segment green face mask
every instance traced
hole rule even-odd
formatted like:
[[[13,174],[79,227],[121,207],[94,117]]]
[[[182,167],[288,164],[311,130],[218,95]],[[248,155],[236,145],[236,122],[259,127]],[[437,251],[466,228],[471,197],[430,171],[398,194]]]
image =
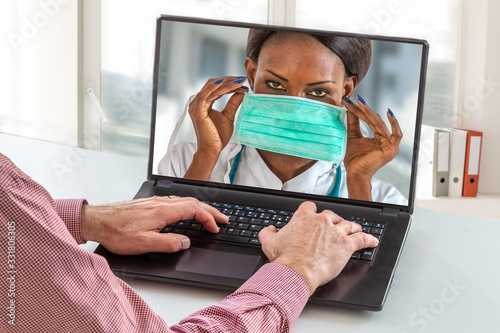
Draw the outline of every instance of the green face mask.
[[[304,98],[279,95],[257,94],[246,94],[242,103],[235,131],[235,139],[238,143],[269,151],[307,158],[315,160],[321,160],[340,164],[344,157],[347,140],[347,134],[344,123],[346,109],[322,102]]]

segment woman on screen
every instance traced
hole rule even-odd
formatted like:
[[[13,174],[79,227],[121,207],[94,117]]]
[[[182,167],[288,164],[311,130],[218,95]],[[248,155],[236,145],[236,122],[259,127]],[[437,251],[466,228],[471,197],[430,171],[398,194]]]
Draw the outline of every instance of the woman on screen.
[[[188,110],[196,132],[197,143],[181,143],[171,147],[159,164],[159,174],[234,184],[397,204],[407,204],[407,201],[394,186],[374,178],[374,174],[398,155],[402,132],[393,112],[388,108],[387,116],[391,129],[389,129],[379,115],[373,112],[360,95],[354,103],[350,98],[355,88],[367,73],[371,60],[371,43],[369,39],[257,29],[251,29],[248,38],[245,66],[247,77],[220,77],[209,80],[199,92],[190,99]],[[212,109],[213,103],[225,95],[231,95],[222,112]],[[360,127],[360,119],[367,124],[374,133],[374,137],[363,137]],[[246,80],[254,94],[250,94],[244,84]],[[240,105],[241,109],[237,121],[235,118]],[[344,116],[347,116],[347,128],[344,127]]]

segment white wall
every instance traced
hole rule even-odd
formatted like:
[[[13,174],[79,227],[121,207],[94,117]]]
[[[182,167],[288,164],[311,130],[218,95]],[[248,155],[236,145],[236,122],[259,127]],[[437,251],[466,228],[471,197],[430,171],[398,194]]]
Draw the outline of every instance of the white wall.
[[[8,27],[4,26],[2,31],[8,38],[2,38],[2,67],[13,66],[7,74],[9,89],[1,89],[0,99],[9,101],[7,108],[0,108],[1,132],[76,146],[78,142],[77,80],[78,68],[77,10],[78,0],[21,0],[19,1],[6,1],[1,6],[2,12],[16,22]]]
[[[484,95],[482,123],[482,129],[484,133],[479,187],[479,191],[483,193],[500,193],[500,106],[500,21],[497,16],[500,12],[500,1],[496,0],[490,0],[488,6],[486,39],[485,76]]]
[[[483,140],[479,186],[479,192],[485,194],[500,194],[500,175],[498,171],[500,164],[499,148],[500,144],[500,132],[497,128],[500,124],[500,45],[498,41],[500,37],[500,22],[497,17],[500,10],[500,2],[496,0],[478,0],[472,1],[464,0],[464,4],[460,66],[458,97],[458,116],[457,123],[458,127],[474,130],[483,131]]]

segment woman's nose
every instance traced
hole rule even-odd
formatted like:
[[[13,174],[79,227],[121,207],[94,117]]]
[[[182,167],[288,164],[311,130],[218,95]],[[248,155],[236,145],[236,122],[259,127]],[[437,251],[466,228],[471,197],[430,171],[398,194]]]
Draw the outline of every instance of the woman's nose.
[[[290,89],[287,95],[297,97],[306,97],[306,94],[304,90],[300,89]]]

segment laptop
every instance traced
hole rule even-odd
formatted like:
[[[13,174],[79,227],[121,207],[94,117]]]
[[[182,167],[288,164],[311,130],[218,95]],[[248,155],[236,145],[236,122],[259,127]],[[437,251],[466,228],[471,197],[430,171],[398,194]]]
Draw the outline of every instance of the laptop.
[[[414,208],[416,171],[428,51],[428,45],[425,40],[364,35],[284,27],[280,27],[172,16],[162,16],[157,19],[156,48],[154,69],[150,153],[147,179],[137,193],[136,198],[171,195],[195,197],[230,216],[230,224],[222,226],[220,234],[210,234],[195,221],[179,221],[161,231],[185,234],[191,239],[191,248],[174,254],[152,253],[134,256],[116,255],[99,246],[96,252],[106,258],[112,270],[117,276],[138,278],[233,291],[268,261],[261,249],[257,236],[260,229],[271,224],[280,229],[293,217],[293,213],[303,201],[313,201],[320,211],[328,209],[348,220],[361,224],[365,232],[375,235],[381,241],[376,249],[365,249],[355,253],[339,276],[316,291],[310,298],[310,302],[332,306],[378,311],[383,308],[409,229]],[[378,111],[390,130],[386,114],[388,106],[395,113],[404,135],[399,148],[399,154],[375,174],[377,181],[373,201],[352,200],[346,197],[307,193],[227,182],[223,180],[203,181],[182,178],[184,174],[160,167],[169,159],[172,147],[193,147],[196,143],[196,137],[189,114],[182,122],[186,102],[210,79],[225,76],[247,76],[243,65],[249,28],[302,32],[311,34],[338,35],[349,38],[360,37],[371,39],[372,49],[371,64],[367,74],[352,96],[361,95],[374,111]],[[227,102],[227,98],[221,98],[213,107],[219,111]],[[363,135],[373,135],[368,126],[361,124]],[[189,154],[189,148],[183,154]],[[179,161],[170,162],[177,165]]]

